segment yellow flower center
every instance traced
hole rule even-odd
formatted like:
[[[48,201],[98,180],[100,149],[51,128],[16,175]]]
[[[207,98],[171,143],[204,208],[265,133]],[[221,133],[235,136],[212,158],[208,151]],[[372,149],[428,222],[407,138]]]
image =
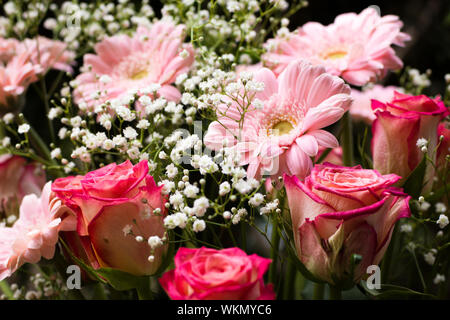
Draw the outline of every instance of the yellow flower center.
[[[337,50],[329,52],[328,53],[324,55],[324,59],[328,59],[333,60],[339,59],[345,57],[347,54],[347,52],[342,50]]]
[[[273,134],[280,136],[286,134],[288,134],[293,128],[292,124],[290,122],[286,121],[280,121],[273,126],[272,129]]]
[[[131,78],[133,80],[139,80],[145,78],[147,75],[148,77],[149,72],[146,70],[141,70],[143,71],[139,71],[132,75]]]

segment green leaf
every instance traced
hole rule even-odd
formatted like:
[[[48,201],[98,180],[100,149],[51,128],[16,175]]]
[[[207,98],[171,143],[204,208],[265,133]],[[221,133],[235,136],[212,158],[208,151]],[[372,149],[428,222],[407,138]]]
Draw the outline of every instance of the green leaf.
[[[111,268],[104,267],[96,270],[97,273],[106,279],[111,286],[115,289],[120,291],[134,289],[142,287],[143,283],[149,282],[149,276],[138,276],[130,274],[126,272]]]
[[[365,281],[361,281],[360,289],[361,287],[366,294],[376,299],[411,299],[409,298],[418,299],[437,299],[437,297],[433,295],[420,292],[404,287],[395,285],[387,284],[381,284],[381,289],[378,290],[374,289],[369,289]]]
[[[417,166],[411,173],[408,177],[403,185],[404,191],[415,199],[417,199],[420,195],[424,184],[424,180],[426,169],[427,164],[426,161],[426,157],[424,156],[422,160]]]

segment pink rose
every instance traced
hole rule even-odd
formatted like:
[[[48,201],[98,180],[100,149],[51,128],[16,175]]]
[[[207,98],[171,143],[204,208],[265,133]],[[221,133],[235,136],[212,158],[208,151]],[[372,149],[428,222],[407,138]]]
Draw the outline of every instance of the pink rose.
[[[420,162],[423,156],[423,151],[416,145],[418,138],[425,138],[428,142],[427,147],[429,151],[428,155],[434,162],[436,155],[434,151],[436,146],[437,138],[437,127],[441,119],[449,113],[444,104],[439,97],[432,99],[424,95],[417,96],[413,96],[395,92],[393,100],[387,104],[374,100],[372,102],[372,108],[376,114],[376,119],[373,123],[372,130],[373,135],[372,144],[372,150],[374,169],[378,171],[382,174],[393,173],[398,174],[404,180]],[[428,184],[424,188],[425,192],[430,189],[434,172],[433,166],[428,164],[424,182]]]
[[[35,194],[39,196],[41,194],[41,190],[45,183],[46,179],[44,172],[37,163],[27,163],[26,159],[21,157],[5,154],[0,156],[0,213],[3,213],[7,216],[19,213],[19,207],[21,202],[25,195],[30,194]]]
[[[157,186],[153,178],[148,173],[148,161],[142,161],[134,166],[129,160],[119,165],[111,164],[82,176],[70,177],[57,179],[52,185],[52,190],[63,202],[77,213],[78,219],[77,233],[81,237],[77,241],[83,245],[73,249],[77,251],[84,249],[84,253],[93,267],[112,267],[136,275],[149,275],[155,273],[162,262],[162,258],[167,246],[161,246],[153,252],[146,240],[152,236],[163,237],[165,229],[163,223],[165,212],[165,200],[161,193],[161,187]],[[137,242],[135,236],[141,236],[145,241]],[[150,255],[155,256],[153,263],[148,260]],[[157,208],[160,213],[154,212]]]
[[[272,260],[260,257],[254,254],[248,255],[239,248],[230,248],[218,250],[203,247],[198,249],[180,248],[175,256],[175,269],[167,272],[161,277],[160,282],[163,287],[171,299],[176,300],[273,300],[275,297],[270,284],[265,286],[263,280],[263,276]]]
[[[379,264],[388,246],[394,225],[399,218],[410,216],[409,201],[410,197],[397,188],[390,187],[401,178],[394,174],[381,175],[375,170],[363,169],[359,166],[353,167],[342,167],[328,163],[321,165],[316,165],[309,176],[302,183],[297,177],[285,175],[284,178],[291,215],[295,241],[298,257],[309,271],[315,276],[335,285],[348,280],[357,282],[366,274],[366,270],[369,265]],[[360,254],[363,258],[351,275],[351,258],[353,254]]]

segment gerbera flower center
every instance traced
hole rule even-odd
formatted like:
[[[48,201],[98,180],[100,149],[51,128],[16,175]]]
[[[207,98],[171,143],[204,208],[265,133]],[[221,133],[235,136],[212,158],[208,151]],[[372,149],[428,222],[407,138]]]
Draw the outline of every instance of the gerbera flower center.
[[[271,128],[272,133],[277,136],[281,136],[282,135],[287,134],[294,128],[292,124],[288,121],[281,121],[277,123]]]
[[[323,58],[326,60],[335,60],[340,59],[346,56],[347,54],[348,53],[344,50],[334,50],[329,52],[328,52],[323,55]]]
[[[148,76],[149,73],[148,70],[141,70],[143,71],[139,71],[132,75],[131,78],[133,80],[139,80],[144,78]]]
[[[130,56],[119,64],[116,71],[121,77],[130,79],[131,80],[140,80],[145,78],[149,76],[151,71],[151,67],[149,59],[145,54],[141,53],[137,53]]]

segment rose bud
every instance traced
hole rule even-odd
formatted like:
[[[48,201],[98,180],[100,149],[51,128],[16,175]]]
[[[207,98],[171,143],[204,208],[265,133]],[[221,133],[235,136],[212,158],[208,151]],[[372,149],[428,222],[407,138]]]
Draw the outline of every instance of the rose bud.
[[[302,183],[297,177],[285,175],[284,179],[291,215],[295,243],[298,257],[308,270],[316,277],[336,286],[340,286],[344,283],[355,283],[364,277],[368,266],[378,264],[382,258],[389,244],[394,225],[399,218],[410,216],[409,201],[410,197],[397,188],[391,186],[401,178],[395,174],[381,175],[375,170],[363,169],[359,166],[353,167],[344,167],[326,163],[314,167],[310,175]],[[352,255],[362,256],[359,262],[352,265]]]
[[[376,119],[373,123],[372,129],[373,137],[371,146],[372,150],[374,169],[378,171],[382,174],[394,173],[402,177],[402,183],[420,162],[424,154],[422,150],[416,145],[419,138],[427,140],[428,157],[434,162],[436,158],[435,150],[437,139],[437,127],[441,119],[449,113],[447,109],[439,97],[432,99],[424,95],[414,96],[403,94],[398,92],[394,92],[394,97],[389,103],[382,103],[376,100],[372,100],[372,108],[376,114]],[[423,191],[428,192],[432,185],[432,178],[434,174],[434,167],[428,164],[424,179],[425,186]]]

